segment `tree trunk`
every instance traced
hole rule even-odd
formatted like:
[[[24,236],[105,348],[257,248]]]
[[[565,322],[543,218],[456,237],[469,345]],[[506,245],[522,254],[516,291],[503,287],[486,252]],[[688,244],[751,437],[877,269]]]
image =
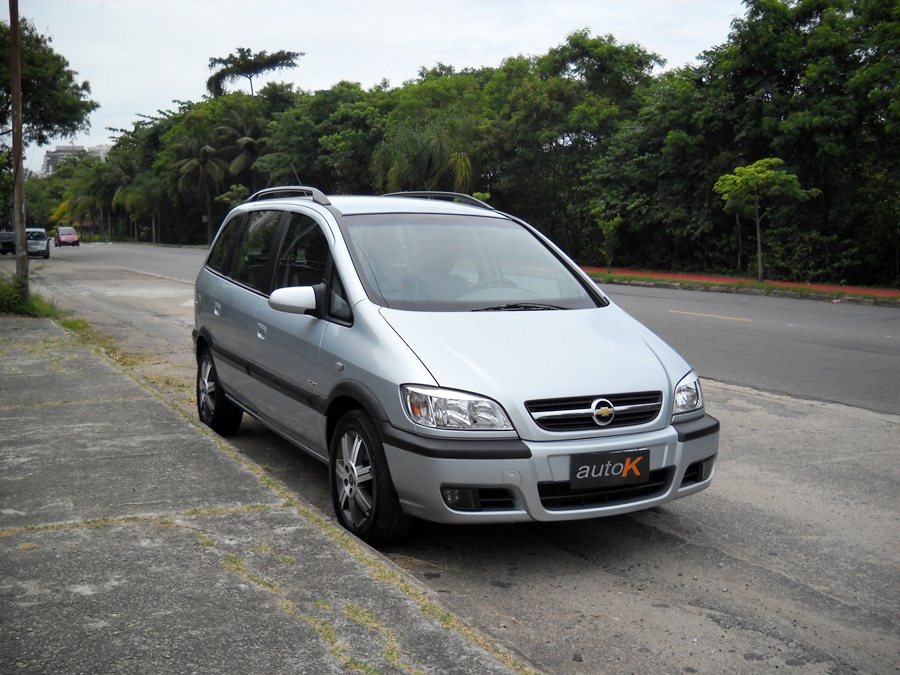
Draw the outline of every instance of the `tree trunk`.
[[[756,233],[757,241],[757,281],[762,282],[764,277],[763,272],[762,246],[761,235],[761,218],[758,205],[756,205],[755,208]]]
[[[214,236],[212,225],[212,212],[211,197],[208,185],[206,185],[206,216],[207,220],[206,225],[206,229],[207,243],[211,244]]]
[[[739,213],[735,211],[736,228],[737,240],[737,268],[739,273],[743,272],[742,265],[742,244],[741,237],[740,218]]]
[[[10,66],[12,141],[13,195],[13,225],[16,244],[16,275],[21,284],[23,300],[28,301],[30,293],[28,279],[29,263],[27,253],[24,193],[23,144],[23,110],[21,72],[20,26],[17,0],[9,0],[10,20]]]

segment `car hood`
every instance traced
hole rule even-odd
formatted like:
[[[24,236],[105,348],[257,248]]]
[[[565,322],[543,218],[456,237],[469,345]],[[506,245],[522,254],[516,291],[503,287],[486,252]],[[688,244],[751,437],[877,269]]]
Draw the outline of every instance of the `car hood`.
[[[424,364],[439,386],[477,393],[507,404],[516,404],[533,399],[610,394],[643,391],[662,391],[666,397],[675,384],[689,369],[687,363],[668,346],[620,308],[612,304],[604,308],[573,310],[437,313],[382,309],[381,314]]]

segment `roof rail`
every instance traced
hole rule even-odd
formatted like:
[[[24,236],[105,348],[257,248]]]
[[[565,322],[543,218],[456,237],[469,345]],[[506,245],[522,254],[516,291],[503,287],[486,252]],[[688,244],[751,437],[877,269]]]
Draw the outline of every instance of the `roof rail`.
[[[407,191],[390,193],[381,195],[385,197],[396,197],[419,198],[439,200],[462,203],[492,210],[497,210],[485,202],[470,195],[462,193],[439,191]]]
[[[282,186],[263,189],[255,193],[246,199],[245,203],[249,202],[260,201],[264,199],[273,199],[277,198],[303,196],[311,198],[313,202],[327,206],[332,204],[325,194],[315,187],[299,186]]]

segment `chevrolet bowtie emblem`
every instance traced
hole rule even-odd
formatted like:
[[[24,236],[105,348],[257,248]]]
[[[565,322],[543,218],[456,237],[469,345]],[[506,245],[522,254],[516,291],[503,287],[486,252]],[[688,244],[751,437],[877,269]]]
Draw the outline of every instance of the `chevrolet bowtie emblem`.
[[[615,409],[612,403],[605,399],[598,399],[592,404],[593,416],[594,422],[600,426],[606,426],[611,423],[615,415]]]

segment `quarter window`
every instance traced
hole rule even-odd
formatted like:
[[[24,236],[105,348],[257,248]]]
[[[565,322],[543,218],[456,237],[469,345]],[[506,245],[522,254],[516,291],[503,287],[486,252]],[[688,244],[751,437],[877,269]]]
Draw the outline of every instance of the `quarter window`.
[[[240,240],[240,236],[243,231],[242,225],[245,220],[245,216],[237,216],[229,220],[224,226],[214,244],[207,263],[208,267],[222,274],[229,276],[231,272],[232,255],[235,243]]]
[[[338,321],[346,323],[352,323],[353,318],[353,314],[342,283],[335,269],[333,267],[332,271],[328,294],[329,302],[328,312],[330,316]]]

